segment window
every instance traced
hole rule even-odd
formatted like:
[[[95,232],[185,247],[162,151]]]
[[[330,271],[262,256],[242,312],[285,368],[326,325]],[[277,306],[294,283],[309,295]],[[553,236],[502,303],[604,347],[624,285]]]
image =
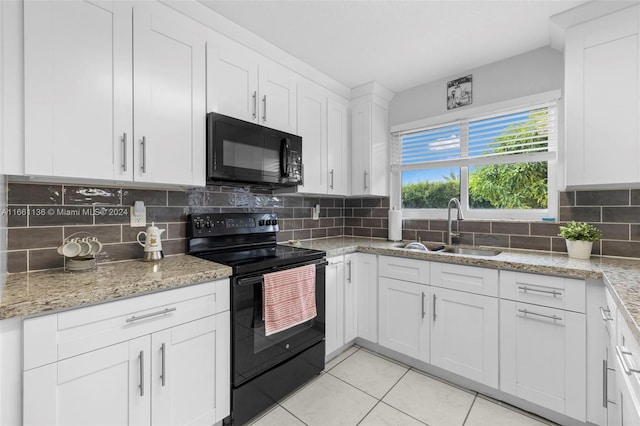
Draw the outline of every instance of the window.
[[[557,119],[555,103],[538,105],[444,124],[397,134],[396,163],[391,169],[399,172],[401,206],[408,217],[445,218],[448,201],[454,197],[459,198],[465,214],[470,218],[539,220],[546,216],[555,216],[556,197],[555,174],[557,138]]]

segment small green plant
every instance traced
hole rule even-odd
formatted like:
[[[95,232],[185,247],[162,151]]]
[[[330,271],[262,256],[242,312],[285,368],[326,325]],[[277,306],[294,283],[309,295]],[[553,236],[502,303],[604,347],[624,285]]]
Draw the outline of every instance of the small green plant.
[[[570,221],[566,226],[560,226],[560,233],[558,235],[568,240],[592,241],[598,241],[602,235],[600,230],[594,226],[583,222]]]

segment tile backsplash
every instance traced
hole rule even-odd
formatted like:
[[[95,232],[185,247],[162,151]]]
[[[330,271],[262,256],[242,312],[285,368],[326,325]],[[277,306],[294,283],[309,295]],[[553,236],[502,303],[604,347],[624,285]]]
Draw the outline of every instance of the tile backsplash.
[[[129,208],[137,200],[143,200],[147,210],[147,221],[167,230],[163,235],[163,250],[166,255],[184,253],[186,249],[186,222],[188,213],[205,211],[224,212],[254,212],[277,213],[280,220],[279,240],[321,238],[345,235],[386,237],[388,201],[387,197],[369,198],[320,197],[293,194],[289,195],[275,195],[270,192],[237,187],[212,186],[184,191],[107,187],[9,182],[6,215],[8,225],[7,272],[18,272],[63,267],[63,258],[55,251],[64,239],[76,233],[88,233],[97,237],[104,246],[98,257],[99,262],[142,258],[143,249],[136,241],[137,234],[146,228],[130,228]],[[321,205],[319,220],[312,220],[312,206]]]
[[[55,251],[64,239],[75,233],[84,232],[95,236],[105,245],[97,260],[103,262],[142,258],[143,249],[136,241],[136,234],[145,229],[129,227],[129,208],[137,200],[143,200],[147,209],[147,221],[167,230],[163,235],[163,250],[166,255],[184,253],[186,249],[186,222],[188,213],[205,211],[226,212],[254,212],[277,213],[280,220],[279,240],[323,238],[337,236],[387,237],[389,197],[368,198],[293,194],[281,195],[249,188],[216,186],[182,191],[14,182],[0,183],[0,188],[7,188],[7,205],[3,208],[7,239],[6,267],[7,272],[19,272],[63,267],[63,258]],[[460,243],[488,246],[560,252],[566,252],[564,240],[557,236],[560,224],[572,220],[592,222],[603,231],[603,240],[594,244],[593,254],[640,258],[640,190],[573,191],[560,193],[559,223],[515,221],[463,221],[459,223]],[[404,219],[403,224],[403,239],[444,242],[446,237],[446,221]],[[312,220],[312,209],[318,203],[321,207],[319,220]]]

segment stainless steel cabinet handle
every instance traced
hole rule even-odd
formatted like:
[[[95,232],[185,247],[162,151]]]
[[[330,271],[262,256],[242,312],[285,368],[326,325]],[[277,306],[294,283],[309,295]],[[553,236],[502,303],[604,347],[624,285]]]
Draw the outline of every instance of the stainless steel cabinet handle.
[[[139,365],[140,371],[139,376],[139,380],[140,397],[144,396],[144,351],[140,351],[139,356]]]
[[[608,396],[608,374],[607,361],[605,358],[603,361],[602,371],[603,377],[603,389],[602,393],[603,397],[602,401],[604,409],[605,408],[607,408]]]
[[[619,359],[622,365],[624,371],[627,375],[631,375],[633,373],[640,373],[640,370],[632,368],[628,365],[627,364],[625,355],[632,355],[632,351],[631,353],[626,347],[622,346],[616,346],[616,352]]]
[[[165,366],[166,352],[165,343],[162,343],[161,348],[161,383],[164,388],[166,381],[166,371]]]
[[[552,319],[555,321],[561,321],[563,317],[559,317],[555,315],[551,315],[541,314],[530,311],[526,309],[519,309],[518,312],[522,313],[525,315],[530,315],[547,318]]]
[[[143,136],[141,141],[142,155],[141,169],[142,173],[146,173],[146,137]]]
[[[553,295],[555,297],[564,293],[560,292],[554,290],[548,291],[550,290],[543,290],[532,288],[530,288],[526,286],[519,286],[518,288],[524,292],[529,292],[527,291],[549,294]]]
[[[422,292],[422,319],[424,319],[425,315],[425,294],[426,293]]]
[[[175,308],[167,308],[163,310],[142,315],[138,316],[133,316],[125,320],[128,324],[129,323],[148,318],[169,313],[170,312],[176,311],[177,308],[173,307]]]
[[[125,173],[127,170],[127,133],[125,132],[122,137],[122,169]]]
[[[263,97],[263,121],[266,122],[267,120],[267,97],[265,94]]]
[[[364,174],[364,190],[367,190],[368,188],[367,181],[367,177],[368,173],[365,169]]]
[[[611,312],[609,308],[600,307],[601,314],[603,321],[612,321],[615,319],[610,315],[611,313]]]
[[[435,322],[437,317],[436,310],[436,300],[437,298],[435,294],[433,294],[433,307],[432,305],[433,313],[433,321]]]
[[[330,182],[331,182],[330,185],[330,189],[334,189],[334,170],[333,168],[330,172],[331,179]]]
[[[350,259],[347,263],[348,268],[348,272],[347,281],[350,282],[352,281],[352,262]]]
[[[257,114],[257,91],[254,91],[252,96],[253,102],[253,112],[252,114],[253,118],[256,118]]]

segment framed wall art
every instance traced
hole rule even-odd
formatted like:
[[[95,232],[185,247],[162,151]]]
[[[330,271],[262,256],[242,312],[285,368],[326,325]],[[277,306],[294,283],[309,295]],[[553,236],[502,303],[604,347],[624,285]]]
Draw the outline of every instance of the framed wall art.
[[[447,108],[448,110],[472,104],[472,75],[469,75],[447,82]]]

